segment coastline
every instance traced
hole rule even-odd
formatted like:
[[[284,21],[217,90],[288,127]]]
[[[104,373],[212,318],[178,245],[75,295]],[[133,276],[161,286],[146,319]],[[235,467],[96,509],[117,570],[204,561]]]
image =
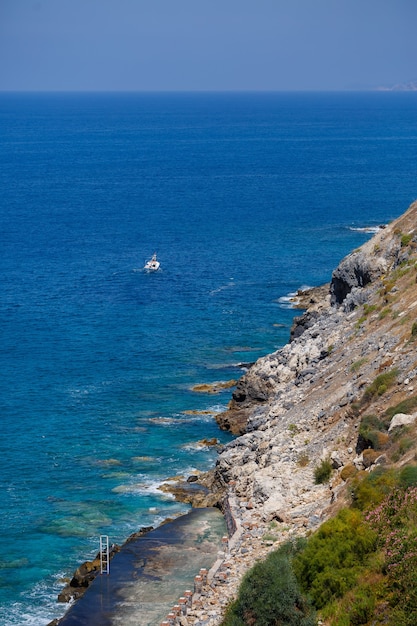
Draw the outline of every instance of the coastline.
[[[201,474],[192,482],[183,481],[177,482],[169,478],[163,483],[163,490],[172,494],[178,501],[190,504],[190,510],[173,519],[169,518],[165,520],[157,527],[141,528],[117,548],[117,553],[135,537],[158,529],[186,516],[192,511],[200,508],[215,507],[220,510],[224,518],[227,530],[227,541],[222,541],[222,547],[215,562],[201,581],[197,571],[191,597],[184,613],[176,615],[177,622],[161,621],[161,626],[172,623],[178,623],[184,626],[216,626],[220,623],[226,607],[236,595],[243,576],[253,566],[254,561],[265,558],[280,543],[302,536],[318,527],[324,519],[320,514],[312,516],[309,522],[304,516],[295,521],[294,525],[281,528],[271,535],[269,521],[265,526],[265,521],[254,509],[253,503],[249,501],[242,501],[241,494],[236,493],[234,481],[219,486],[215,476],[216,466],[210,470]],[[289,342],[297,333],[295,329],[303,324],[305,315],[309,311],[321,309],[328,293],[330,283],[298,291],[292,299],[294,315]],[[223,447],[223,451],[233,446],[246,432],[248,421],[248,414],[254,409],[251,405],[245,412],[244,423],[238,411],[231,409],[235,414],[233,424],[224,420],[233,405],[233,395],[228,409],[216,415],[216,421],[221,429],[230,430],[235,436],[232,442]],[[63,617],[52,621],[47,626],[67,626],[68,610]],[[325,500],[331,499],[326,489]],[[297,310],[303,310],[301,316],[297,316]],[[247,367],[248,372],[258,362]],[[83,595],[74,601],[81,602]],[[239,382],[247,375],[243,375]],[[323,507],[320,501],[319,508]]]
[[[161,490],[172,494],[176,500],[190,505],[190,510],[173,518],[168,518],[155,527],[143,527],[131,535],[120,545],[113,546],[111,559],[132,542],[151,533],[189,516],[192,511],[214,507],[220,511],[224,518],[227,535],[223,536],[217,559],[203,577],[196,571],[192,595],[181,615],[177,615],[177,623],[186,624],[216,624],[219,617],[219,610],[223,611],[231,599],[236,593],[243,575],[253,564],[253,554],[265,556],[275,547],[273,542],[262,540],[262,527],[252,521],[252,513],[242,515],[242,510],[230,484],[231,490],[218,489],[213,479],[214,468],[196,476],[191,476],[180,482],[167,477],[161,486]],[[85,602],[84,597],[91,584],[100,576],[100,561],[97,553],[95,560],[83,562],[73,574],[73,581],[78,572],[79,580],[74,588],[68,583],[60,595],[64,599],[58,600],[71,604],[63,616],[49,622],[47,626],[67,626],[72,623],[71,612],[74,603]],[[294,313],[299,309],[306,309],[306,302],[317,302],[325,287],[321,286],[299,291],[293,302]],[[218,388],[228,388],[235,387],[237,380],[224,382],[198,385],[197,393],[202,387],[206,393],[216,393]],[[229,430],[222,425],[221,417],[226,411],[214,416],[221,430]],[[300,533],[287,533],[283,532],[281,540],[297,536]],[[248,370],[254,365],[246,363],[243,369]],[[87,574],[82,581],[83,571]],[[207,445],[214,445],[211,439]],[[248,504],[247,511],[253,508]],[[164,625],[171,622],[161,621]]]
[[[216,626],[220,624],[226,607],[235,596],[244,573],[282,542],[313,532],[346,502],[348,474],[344,468],[352,468],[353,472],[369,471],[388,460],[382,454],[369,458],[359,446],[357,413],[355,409],[365,390],[376,376],[396,366],[399,371],[397,384],[382,400],[374,399],[374,410],[381,413],[384,402],[398,403],[413,394],[417,368],[410,333],[417,305],[414,278],[417,202],[404,214],[344,259],[333,272],[331,283],[309,293],[306,311],[294,320],[289,342],[279,350],[258,360],[237,383],[227,411],[217,417],[220,425],[239,435],[223,447],[214,468],[200,477],[197,482],[206,489],[211,503],[228,512],[232,532],[223,551],[205,579],[194,590],[192,606],[184,613],[171,616],[169,623],[185,626]],[[323,484],[315,484],[314,471],[322,460],[330,460],[332,468],[331,480]],[[391,315],[382,315],[389,303]],[[203,497],[197,505],[205,506]]]
[[[223,448],[213,471],[207,475],[207,483],[220,491],[224,487],[236,524],[236,532],[229,543],[227,554],[199,600],[199,604],[181,625],[218,626],[230,601],[235,599],[242,577],[253,565],[281,543],[311,533],[350,501],[350,479],[357,474],[371,472],[394,461],[382,451],[368,450],[359,434],[360,416],[358,404],[379,415],[389,406],[401,407],[414,397],[417,369],[413,340],[417,310],[417,292],[415,274],[417,263],[417,201],[407,211],[342,260],[333,272],[331,282],[307,294],[306,311],[294,320],[289,343],[279,350],[258,360],[238,382],[223,423],[243,433]],[[373,381],[392,371],[396,373],[396,384],[371,398],[366,392]],[[324,460],[330,463],[331,475],[328,481],[318,485],[314,473]],[[411,449],[394,462],[400,467],[415,460],[415,449]],[[400,418],[406,423],[415,423],[417,415],[394,414],[393,423]]]
[[[126,99],[101,96],[92,102],[62,98],[60,107],[48,96],[41,101],[16,97],[12,108],[6,106],[10,131],[5,156],[12,180],[3,206],[9,252],[4,259],[5,346],[3,380],[6,415],[2,445],[3,475],[7,487],[2,502],[2,537],[8,548],[3,558],[0,625],[31,623],[44,624],[62,615],[65,607],[55,601],[64,581],[86,559],[94,559],[101,532],[119,545],[140,526],[155,525],[189,508],[156,491],[164,478],[215,468],[217,452],[196,447],[195,441],[218,436],[223,444],[233,439],[228,433],[218,435],[213,413],[224,409],[232,391],[206,397],[192,394],[192,384],[242,376],[236,368],[287,343],[294,311],[287,300],[301,286],[325,283],[341,258],[371,236],[361,228],[388,222],[403,211],[415,195],[414,139],[409,133],[416,111],[401,97],[387,107],[380,99],[365,95],[310,98],[294,94],[289,97],[242,94],[231,108],[223,97],[198,97],[190,109],[185,98],[156,98],[131,107],[126,125]],[[164,271],[151,277],[141,272],[145,258],[157,248]],[[133,184],[131,175],[139,160],[144,169],[140,184]],[[121,165],[117,185],[109,184],[112,162]],[[158,133],[162,112],[167,113],[165,134]],[[187,414],[194,409],[211,409],[212,415]],[[119,160],[121,140],[125,148],[125,159]],[[154,183],[161,171],[166,173],[159,186]],[[51,166],[55,177],[44,180]],[[341,139],[335,152],[334,133]],[[17,206],[12,220],[8,206]],[[364,160],[377,167],[361,168]],[[138,128],[144,141],[137,144]],[[112,127],[112,133],[95,131]],[[220,130],[213,135],[214,120]],[[32,104],[39,115],[30,114]]]

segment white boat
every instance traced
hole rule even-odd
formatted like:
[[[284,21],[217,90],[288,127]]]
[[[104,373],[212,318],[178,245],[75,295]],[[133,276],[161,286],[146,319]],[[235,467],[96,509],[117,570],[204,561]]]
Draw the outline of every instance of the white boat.
[[[159,270],[160,266],[160,262],[157,260],[157,256],[155,252],[151,259],[150,259],[145,263],[144,270],[149,271],[155,271]]]

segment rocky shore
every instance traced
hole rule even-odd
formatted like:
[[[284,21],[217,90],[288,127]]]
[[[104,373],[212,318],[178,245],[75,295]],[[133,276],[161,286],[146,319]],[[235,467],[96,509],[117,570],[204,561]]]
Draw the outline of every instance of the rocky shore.
[[[167,487],[195,507],[218,506],[229,518],[230,536],[214,567],[194,592],[191,606],[170,622],[184,625],[213,626],[220,624],[226,607],[235,596],[244,573],[282,542],[314,531],[326,519],[334,514],[347,500],[349,476],[358,471],[371,471],[376,465],[392,463],[384,451],[372,455],[358,433],[361,413],[365,409],[377,414],[417,394],[417,202],[402,216],[375,234],[369,241],[346,257],[334,271],[329,284],[297,295],[297,304],[306,311],[294,319],[289,343],[275,352],[258,360],[237,383],[227,411],[217,416],[219,426],[235,434],[236,438],[220,450],[216,465],[211,471],[188,482]],[[381,374],[395,371],[395,384],[370,396],[367,391]],[[316,485],[315,469],[326,459],[333,469],[330,481]],[[416,415],[403,417],[414,424]],[[408,462],[405,454],[399,463]]]
[[[279,350],[258,360],[237,383],[228,410],[217,418],[219,425],[239,436],[221,449],[215,469],[199,478],[199,483],[209,490],[208,498],[197,497],[195,505],[213,504],[233,510],[236,531],[229,541],[229,546],[193,607],[181,621],[183,625],[213,626],[221,623],[225,608],[235,596],[243,574],[281,542],[313,531],[346,502],[348,478],[357,471],[371,471],[377,465],[391,462],[383,452],[375,454],[358,435],[360,407],[378,415],[388,406],[393,406],[413,396],[417,388],[417,357],[415,340],[417,329],[417,203],[413,203],[405,214],[378,232],[360,248],[346,257],[334,271],[329,285],[300,294],[300,306],[306,306],[305,313],[295,318],[289,343]],[[379,375],[395,371],[396,383],[368,398],[366,392]],[[313,472],[324,459],[330,460],[333,470],[330,482],[316,484]],[[416,452],[414,448],[399,463],[407,463]],[[401,417],[415,424],[415,414]]]

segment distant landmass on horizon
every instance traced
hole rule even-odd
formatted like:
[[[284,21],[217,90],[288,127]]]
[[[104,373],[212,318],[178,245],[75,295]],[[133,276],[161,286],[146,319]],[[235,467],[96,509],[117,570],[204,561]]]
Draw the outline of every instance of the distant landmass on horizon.
[[[398,83],[391,86],[385,86],[377,87],[376,90],[379,91],[417,91],[417,81],[409,81],[411,82],[403,83]]]

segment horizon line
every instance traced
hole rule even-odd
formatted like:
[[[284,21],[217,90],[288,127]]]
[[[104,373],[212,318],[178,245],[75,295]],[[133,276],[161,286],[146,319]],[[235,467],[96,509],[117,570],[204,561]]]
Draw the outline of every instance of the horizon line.
[[[272,94],[279,93],[306,93],[310,94],[319,93],[410,93],[417,92],[417,88],[402,88],[396,87],[392,88],[382,87],[330,89],[260,89],[0,89],[0,94],[68,94],[72,93],[77,94],[176,94],[241,94],[245,93],[249,94],[256,93]]]

